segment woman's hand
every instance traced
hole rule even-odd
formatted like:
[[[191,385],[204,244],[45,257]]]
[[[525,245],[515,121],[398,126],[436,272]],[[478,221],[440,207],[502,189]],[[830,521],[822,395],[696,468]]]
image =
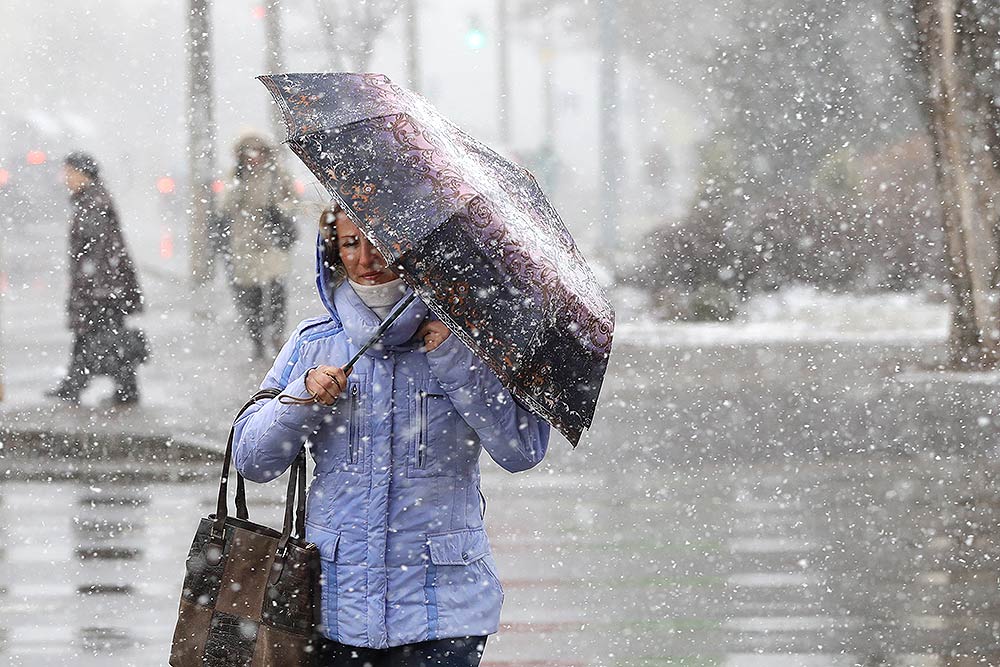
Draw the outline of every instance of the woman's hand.
[[[435,349],[439,346],[451,335],[451,331],[442,322],[435,320],[427,320],[421,325],[416,334],[416,337],[422,339],[424,344],[423,349],[424,352],[429,352]]]
[[[333,404],[348,385],[347,375],[341,367],[320,365],[307,371],[305,379],[305,388],[319,403],[329,406]]]

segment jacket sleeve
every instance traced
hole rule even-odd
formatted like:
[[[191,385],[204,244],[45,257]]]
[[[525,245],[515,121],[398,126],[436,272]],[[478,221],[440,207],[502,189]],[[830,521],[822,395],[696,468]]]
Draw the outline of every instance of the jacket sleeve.
[[[493,372],[474,355],[456,335],[452,334],[438,347],[426,354],[430,368],[453,404],[466,422],[479,435],[481,443],[496,463],[511,473],[529,469],[541,462],[547,450],[550,428],[546,422],[521,406],[501,384]]]
[[[234,439],[234,461],[237,469],[245,478],[255,482],[267,482],[280,476],[291,464],[309,436],[316,432],[330,408],[321,404],[295,405],[283,404],[277,398],[267,401],[261,401],[248,409],[236,423]],[[299,344],[300,335],[298,329],[283,347],[261,385],[261,388],[278,388],[290,396],[308,396],[305,386],[305,370],[297,372],[293,358]],[[295,378],[290,381],[282,381],[290,375]]]

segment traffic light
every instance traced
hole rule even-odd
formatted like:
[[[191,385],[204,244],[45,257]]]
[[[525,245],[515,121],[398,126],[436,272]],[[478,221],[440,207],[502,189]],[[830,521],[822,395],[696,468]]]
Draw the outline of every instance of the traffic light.
[[[176,185],[174,179],[168,176],[164,176],[157,179],[156,184],[157,190],[162,194],[167,195],[172,194],[175,190]]]
[[[465,42],[467,47],[472,50],[477,51],[483,48],[486,42],[486,37],[484,32],[479,26],[479,22],[475,19],[470,21],[470,25],[465,34]]]

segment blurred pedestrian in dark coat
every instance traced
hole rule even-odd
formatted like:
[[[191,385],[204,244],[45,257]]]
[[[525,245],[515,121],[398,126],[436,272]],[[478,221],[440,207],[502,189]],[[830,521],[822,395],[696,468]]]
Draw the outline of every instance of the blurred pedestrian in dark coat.
[[[126,316],[142,311],[142,295],[132,260],[129,256],[112,198],[102,182],[97,162],[88,154],[76,152],[67,156],[64,162],[64,179],[70,194],[72,213],[69,235],[70,288],[67,309],[70,328],[75,336],[69,370],[60,385],[46,394],[75,403],[94,375],[109,375],[116,381],[116,391],[109,401],[110,405],[126,405],[139,401],[136,368],[147,356],[145,337],[141,332],[126,326]]]

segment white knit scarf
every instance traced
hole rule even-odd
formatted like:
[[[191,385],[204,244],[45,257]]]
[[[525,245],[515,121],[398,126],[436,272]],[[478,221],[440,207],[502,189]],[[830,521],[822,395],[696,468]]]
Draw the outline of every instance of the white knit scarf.
[[[406,285],[399,277],[386,283],[375,285],[362,285],[351,280],[349,283],[361,300],[378,316],[380,320],[385,318],[392,308],[402,297],[406,289]]]

